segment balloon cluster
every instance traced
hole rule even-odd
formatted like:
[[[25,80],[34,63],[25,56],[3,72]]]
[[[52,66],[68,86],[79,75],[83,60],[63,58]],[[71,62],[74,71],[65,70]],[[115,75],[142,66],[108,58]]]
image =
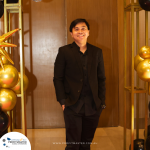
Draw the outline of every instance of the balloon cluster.
[[[10,63],[14,64],[9,55],[3,48],[4,47],[16,47],[16,45],[4,42],[13,34],[20,29],[15,29],[1,36],[0,37],[0,76],[0,136],[5,132],[8,127],[9,121],[9,117],[5,112],[5,111],[9,111],[13,109],[15,106],[17,101],[17,97],[16,94],[20,94],[21,92],[21,76],[20,74],[15,67],[10,64]],[[24,91],[27,89],[28,85],[28,79],[24,73],[23,77],[24,87]]]
[[[139,77],[139,78],[143,80],[143,81],[150,82],[150,47],[148,46],[144,46],[140,48],[139,52],[140,53],[136,55],[134,59],[134,69],[136,70]]]

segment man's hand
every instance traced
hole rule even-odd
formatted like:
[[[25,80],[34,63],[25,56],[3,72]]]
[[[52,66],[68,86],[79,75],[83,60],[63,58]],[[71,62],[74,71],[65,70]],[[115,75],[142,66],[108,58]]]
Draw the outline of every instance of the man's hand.
[[[62,105],[62,108],[64,112],[65,106],[66,105]]]

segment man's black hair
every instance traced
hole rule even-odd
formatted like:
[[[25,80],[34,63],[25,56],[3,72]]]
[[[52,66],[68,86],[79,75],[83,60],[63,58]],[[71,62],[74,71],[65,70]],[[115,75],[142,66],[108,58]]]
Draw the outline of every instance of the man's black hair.
[[[80,23],[84,22],[86,25],[89,31],[90,29],[89,23],[85,20],[87,19],[78,18],[80,19],[77,19],[71,22],[73,23],[70,24],[70,28],[69,29],[71,33],[72,31],[72,29],[79,23]]]

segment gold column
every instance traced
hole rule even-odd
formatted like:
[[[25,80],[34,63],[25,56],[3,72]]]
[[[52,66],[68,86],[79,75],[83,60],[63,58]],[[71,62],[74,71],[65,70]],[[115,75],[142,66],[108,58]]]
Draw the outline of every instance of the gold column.
[[[126,87],[126,71],[127,73],[126,66],[126,62],[127,58],[126,54],[127,44],[127,39],[126,41],[127,37],[126,39],[127,34],[126,36],[127,32],[127,25],[126,20],[127,22],[126,17],[126,11],[124,11],[124,73],[125,71],[124,78],[124,87]],[[126,90],[124,90],[124,150],[126,150]],[[124,8],[126,5],[126,0],[124,0]]]
[[[131,150],[135,149],[134,148],[134,41],[135,43],[134,38],[134,8],[133,3],[134,5],[134,0],[132,0],[131,3],[132,7],[131,5],[131,31],[132,47],[132,60],[131,75]]]
[[[6,4],[6,0],[4,0],[4,31],[6,34],[8,30],[8,26],[7,21],[8,20],[7,15],[7,11]],[[7,46],[6,49],[7,51]]]
[[[139,139],[139,93],[137,93],[136,98],[136,139]],[[136,52],[138,55],[139,47],[139,11],[137,11],[136,14]],[[139,78],[137,74],[136,75],[136,79],[137,77],[136,81],[137,89],[139,89]]]
[[[145,145],[144,149],[146,150],[146,146],[147,132],[147,126],[148,122],[147,124],[148,120],[147,122],[148,118],[148,84],[150,83],[146,82],[145,87],[147,91],[147,93],[145,95]],[[145,45],[148,46],[148,11],[145,11]]]
[[[22,26],[23,28],[22,21],[22,15],[23,17],[22,12],[22,1],[20,0],[19,3],[19,7],[20,5],[19,10],[19,28],[21,29],[20,32],[20,65],[21,81],[21,98],[22,114],[22,130],[23,130],[22,132],[26,135],[27,135],[27,131],[25,130],[26,128],[26,124],[25,119],[26,121],[25,108],[25,102],[24,97],[23,84],[23,80],[24,68],[24,64],[23,49],[23,40],[22,42],[23,36],[23,30]]]

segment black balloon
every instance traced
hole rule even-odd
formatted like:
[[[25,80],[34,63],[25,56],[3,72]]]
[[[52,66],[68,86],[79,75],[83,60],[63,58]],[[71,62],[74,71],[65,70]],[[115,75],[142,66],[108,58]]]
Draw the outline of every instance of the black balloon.
[[[3,16],[4,12],[4,0],[2,1],[0,1],[0,18]],[[18,3],[18,0],[7,0],[7,3]]]
[[[4,1],[0,1],[0,18],[3,16],[4,12]],[[18,0],[7,0],[7,3],[18,3]]]
[[[148,127],[148,132],[147,130],[148,134],[147,136],[150,136],[150,124]]]
[[[146,150],[150,150],[150,137],[149,135],[146,141]]]
[[[0,138],[7,133],[8,133],[8,129],[7,129],[2,132],[0,132]]]
[[[134,141],[134,150],[144,150],[144,139],[137,139],[135,140]],[[130,150],[131,150],[131,144],[129,149]]]
[[[0,19],[3,15],[4,11],[4,7],[1,1],[0,4]]]
[[[7,0],[7,3],[18,3],[18,0]]]
[[[147,136],[150,136],[150,125],[148,125],[147,130]],[[145,135],[145,129],[144,131],[144,137]]]
[[[139,5],[140,3],[141,8],[147,11],[150,11],[150,0],[139,0]]]
[[[18,3],[18,0],[7,0],[6,4],[7,3]],[[4,0],[2,2],[4,5]]]
[[[7,129],[9,122],[9,118],[7,114],[5,112],[1,111],[0,114],[0,131],[1,133],[5,130]]]

